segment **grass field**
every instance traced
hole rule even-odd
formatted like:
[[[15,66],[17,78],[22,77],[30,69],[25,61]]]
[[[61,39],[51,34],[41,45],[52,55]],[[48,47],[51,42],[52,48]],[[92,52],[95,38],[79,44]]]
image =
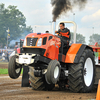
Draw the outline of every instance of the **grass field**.
[[[0,75],[3,74],[8,74],[8,69],[0,69]]]
[[[0,75],[4,74],[8,74],[8,69],[7,68],[5,69],[0,69]],[[23,73],[23,69],[22,68],[21,75]]]

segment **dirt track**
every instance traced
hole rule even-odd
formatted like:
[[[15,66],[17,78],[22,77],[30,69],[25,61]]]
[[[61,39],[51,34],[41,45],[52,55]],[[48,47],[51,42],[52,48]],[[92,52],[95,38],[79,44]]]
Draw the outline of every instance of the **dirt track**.
[[[3,68],[8,68],[8,64],[6,62],[6,65],[3,61],[2,64],[0,61],[0,68],[5,69]]]
[[[0,75],[0,100],[95,100],[96,96],[96,92],[88,93],[73,93],[68,90],[64,91],[59,91],[58,87],[54,87],[56,88],[52,91],[37,91],[30,89],[32,88],[26,87],[21,87],[21,77],[18,77],[20,78],[14,80],[14,79],[9,78],[8,75],[4,76],[5,75]]]

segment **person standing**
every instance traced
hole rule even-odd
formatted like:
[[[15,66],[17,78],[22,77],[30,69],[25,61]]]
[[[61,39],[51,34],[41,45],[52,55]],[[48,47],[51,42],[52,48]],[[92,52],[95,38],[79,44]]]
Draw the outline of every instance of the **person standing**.
[[[9,63],[9,54],[7,50],[7,59]]]
[[[3,51],[2,56],[3,62],[5,59],[5,53]]]

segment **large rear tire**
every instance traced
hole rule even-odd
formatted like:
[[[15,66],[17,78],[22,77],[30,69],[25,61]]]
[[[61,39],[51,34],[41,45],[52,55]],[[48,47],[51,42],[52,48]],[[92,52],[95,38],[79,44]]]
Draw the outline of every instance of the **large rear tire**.
[[[8,73],[10,77],[11,78],[15,79],[19,77],[21,72],[22,67],[21,66],[17,66],[16,63],[15,59],[16,61],[16,55],[15,55],[11,57],[8,65]]]
[[[34,68],[29,66],[29,78],[30,84],[34,90],[51,90],[56,86],[53,84],[48,84],[46,81],[44,76],[40,77],[35,77],[34,74]]]
[[[93,88],[94,83],[95,79],[95,64],[93,52],[89,49],[85,49],[80,59],[78,64],[71,64],[71,66],[69,68],[69,75],[68,77],[69,81],[68,85],[69,83],[69,89],[73,92],[84,92],[82,93],[86,92],[90,92]]]

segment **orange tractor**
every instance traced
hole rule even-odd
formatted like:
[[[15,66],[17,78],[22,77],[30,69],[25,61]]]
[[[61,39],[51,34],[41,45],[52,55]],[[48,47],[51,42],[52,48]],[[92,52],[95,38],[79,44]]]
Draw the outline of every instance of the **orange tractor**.
[[[74,43],[71,45],[64,46],[62,52],[60,52],[61,46],[61,39],[57,36],[52,34],[46,33],[31,33],[26,36],[24,41],[23,46],[21,49],[21,53],[17,54],[11,58],[9,63],[8,70],[9,76],[14,79],[18,78],[19,77],[21,72],[22,66],[27,67],[25,66],[29,66],[29,73],[28,71],[29,77],[29,81],[32,88],[36,90],[52,90],[55,86],[55,84],[58,84],[60,88],[66,88],[67,85],[71,91],[76,92],[90,92],[93,88],[96,79],[95,76],[95,54],[93,50],[90,46],[82,44],[76,44],[75,41],[76,38],[74,38]],[[77,25],[73,22],[69,22],[72,23],[76,26]],[[76,36],[76,34],[73,35]]]

